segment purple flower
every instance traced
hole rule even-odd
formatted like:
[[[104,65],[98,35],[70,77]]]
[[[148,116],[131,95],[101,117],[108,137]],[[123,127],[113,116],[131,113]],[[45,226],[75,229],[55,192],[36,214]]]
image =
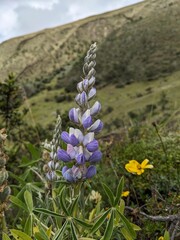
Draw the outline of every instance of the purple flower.
[[[90,107],[90,112],[91,116],[96,115],[101,109],[101,105],[97,100],[91,108]]]
[[[83,126],[85,129],[89,128],[92,124],[92,117],[90,116],[86,118],[83,122]]]
[[[62,174],[65,179],[66,180],[70,182],[74,182],[74,179],[72,175],[72,169],[68,169],[67,165],[66,167],[65,165],[62,170]]]
[[[83,90],[82,81],[77,84],[77,89],[80,94]]]
[[[79,102],[81,107],[85,107],[87,104],[87,99],[88,101],[87,95],[85,91],[83,91],[80,95]]]
[[[50,171],[46,173],[46,177],[49,181],[53,181],[53,180],[57,179],[57,177],[55,171]]]
[[[67,162],[71,161],[71,157],[69,155],[65,150],[61,149],[59,149],[57,153],[57,156],[58,160],[62,160],[63,162]]]
[[[98,141],[94,139],[94,140],[89,143],[88,143],[86,147],[89,152],[95,152],[98,148]]]
[[[95,81],[95,77],[93,76],[92,76],[89,81],[89,87],[92,87],[94,85]]]
[[[71,182],[75,182],[81,179],[82,177],[82,173],[80,168],[75,166],[72,166],[74,167],[68,169],[68,168],[66,165],[64,168],[63,166],[62,173],[63,177],[68,181]]]
[[[94,132],[89,132],[91,133],[87,133],[84,137],[83,141],[83,145],[86,146],[86,145],[94,140]]]
[[[84,155],[82,153],[78,155],[76,160],[79,165],[85,164],[86,159]]]
[[[97,133],[101,131],[103,127],[103,125],[102,121],[98,119],[98,120],[95,121],[88,129],[88,131]]]
[[[74,134],[69,135],[67,132],[63,131],[61,134],[61,138],[65,143],[70,144],[73,146],[77,146],[79,143],[79,141]]]
[[[92,178],[96,173],[96,167],[92,165],[90,166],[89,166],[87,170],[86,176],[87,180],[88,178]]]
[[[88,79],[84,79],[82,82],[82,86],[85,92],[87,92],[89,84],[89,83]]]
[[[88,110],[90,109],[86,110],[84,114],[82,115],[82,119],[81,120],[82,124],[85,129],[89,128],[92,124],[92,118],[90,114],[90,110]]]
[[[102,155],[101,151],[97,150],[98,151],[93,152],[89,159],[89,162],[94,163],[96,163],[100,161],[102,157]]]
[[[79,109],[73,108],[69,111],[69,119],[73,122],[78,124],[79,122]]]
[[[91,88],[91,89],[88,94],[88,100],[91,100],[96,94],[96,89],[95,88]]]

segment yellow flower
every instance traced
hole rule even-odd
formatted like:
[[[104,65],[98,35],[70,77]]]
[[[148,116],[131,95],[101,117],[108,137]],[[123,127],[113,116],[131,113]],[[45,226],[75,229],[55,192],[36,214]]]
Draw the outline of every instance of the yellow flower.
[[[130,160],[128,164],[125,165],[126,170],[131,173],[135,174],[140,175],[143,173],[144,173],[144,169],[148,168],[151,169],[153,168],[153,165],[147,163],[150,161],[147,159],[145,159],[141,164],[135,160]]]
[[[157,239],[159,240],[164,240],[164,237],[162,236]]]
[[[122,192],[121,196],[123,197],[127,197],[128,196],[130,192],[129,191],[126,191]]]

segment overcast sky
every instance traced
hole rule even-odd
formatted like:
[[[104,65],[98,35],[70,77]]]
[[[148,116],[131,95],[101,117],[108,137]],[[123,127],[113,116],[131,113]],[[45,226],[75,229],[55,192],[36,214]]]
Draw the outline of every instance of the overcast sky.
[[[0,42],[4,41],[11,38],[33,32],[43,29],[57,26],[87,17],[92,15],[101,13],[119,8],[136,3],[143,0],[0,0]]]

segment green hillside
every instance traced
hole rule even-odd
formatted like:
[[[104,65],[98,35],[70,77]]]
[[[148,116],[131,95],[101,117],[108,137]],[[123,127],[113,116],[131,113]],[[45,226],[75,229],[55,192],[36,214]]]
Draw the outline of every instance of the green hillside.
[[[180,2],[177,0],[148,0],[143,2],[121,9],[87,18],[73,23],[8,40],[0,44],[0,80],[2,81],[7,77],[8,73],[12,72],[16,74],[16,78],[23,88],[26,98],[25,105],[31,108],[30,115],[27,115],[27,119],[32,123],[39,123],[45,126],[55,120],[57,112],[63,113],[73,105],[73,100],[75,96],[76,83],[83,77],[81,69],[82,69],[83,58],[91,42],[95,41],[98,43],[97,62],[96,70],[97,76],[98,98],[101,99],[103,107],[102,116],[106,124],[106,130],[113,130],[122,126],[129,121],[147,121],[152,122],[154,119],[160,122],[167,120],[174,114],[177,120],[177,114],[180,104],[178,97],[178,93],[180,89],[179,79],[180,75]],[[112,120],[112,124],[108,121]]]

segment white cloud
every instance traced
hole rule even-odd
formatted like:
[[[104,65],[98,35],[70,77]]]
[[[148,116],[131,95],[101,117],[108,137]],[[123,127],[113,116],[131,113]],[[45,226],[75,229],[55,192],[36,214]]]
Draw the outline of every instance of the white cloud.
[[[58,0],[54,0],[48,1],[50,0],[46,1],[48,0],[37,0],[39,1],[35,0],[30,0],[32,1],[27,1],[27,5],[28,5],[33,8],[37,9],[46,10],[52,10],[55,4],[56,4],[60,1]]]
[[[20,0],[0,0],[0,42],[16,36],[23,35],[28,33],[37,31],[42,29],[60,25],[80,19],[84,18],[88,16],[108,11],[132,4],[136,2],[139,2],[143,0],[88,0],[84,1],[80,0]]]

